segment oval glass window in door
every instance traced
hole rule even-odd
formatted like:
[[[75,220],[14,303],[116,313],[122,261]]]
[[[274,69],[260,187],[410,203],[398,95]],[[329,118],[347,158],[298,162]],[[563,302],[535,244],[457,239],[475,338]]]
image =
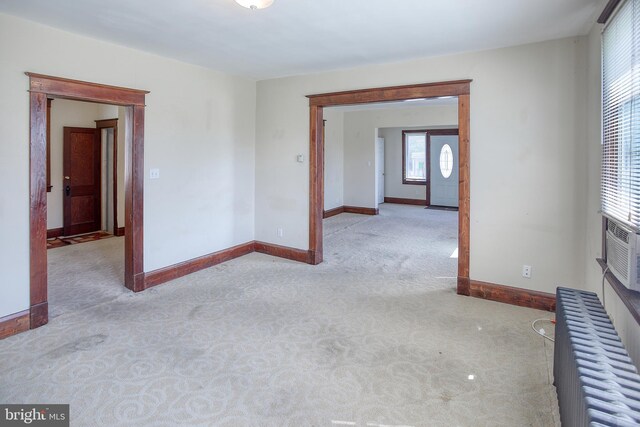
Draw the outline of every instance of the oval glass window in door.
[[[453,167],[453,154],[451,148],[449,144],[445,144],[441,149],[440,158],[440,169],[441,173],[444,178],[448,178],[451,176]]]

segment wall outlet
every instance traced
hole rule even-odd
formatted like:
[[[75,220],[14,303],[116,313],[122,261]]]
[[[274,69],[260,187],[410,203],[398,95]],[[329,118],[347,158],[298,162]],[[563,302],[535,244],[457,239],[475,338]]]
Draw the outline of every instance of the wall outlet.
[[[283,230],[282,228],[278,228],[276,232],[278,237],[283,237]]]
[[[150,169],[150,179],[159,179],[160,177],[160,169],[156,168],[152,168],[154,169]]]
[[[530,279],[531,277],[531,275],[532,267],[528,265],[523,265],[522,268],[522,277]]]

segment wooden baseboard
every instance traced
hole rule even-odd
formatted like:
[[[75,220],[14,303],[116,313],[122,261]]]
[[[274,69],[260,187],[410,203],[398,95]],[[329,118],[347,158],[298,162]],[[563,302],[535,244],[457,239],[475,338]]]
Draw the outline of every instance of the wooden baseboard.
[[[351,213],[367,215],[378,215],[380,211],[376,208],[357,207],[353,206],[344,206],[343,208],[345,213]]]
[[[213,253],[189,260],[149,272],[144,274],[144,288],[146,289],[210,267],[250,253],[254,251],[254,242],[252,241]]]
[[[30,306],[30,328],[34,329],[47,324],[48,322],[48,302],[44,302],[42,303]]]
[[[56,229],[51,229],[47,230],[47,239],[55,238],[63,236],[63,233],[64,229],[62,228],[54,228]]]
[[[324,219],[332,217],[339,214],[344,213],[344,206],[342,206],[328,210],[325,210],[323,213],[323,217]]]
[[[25,310],[20,312],[0,318],[0,340],[19,333],[24,332],[30,329],[30,310]]]
[[[114,235],[118,237],[126,235],[125,234],[125,228],[123,227],[119,227],[114,230]]]
[[[385,203],[400,204],[413,205],[422,206],[426,206],[426,199],[421,199],[423,200],[417,199],[398,198],[392,197],[385,197],[384,200]]]
[[[469,296],[470,294],[470,279],[467,277],[462,277],[458,276],[457,281],[457,293],[460,295]]]
[[[314,264],[315,256],[310,251],[292,248],[268,243],[256,241],[255,244],[255,251],[261,253],[291,260],[310,264]]]
[[[483,282],[474,280],[469,280],[469,295],[474,297],[486,299],[519,306],[554,312],[556,308],[556,299],[554,294],[531,290]]]

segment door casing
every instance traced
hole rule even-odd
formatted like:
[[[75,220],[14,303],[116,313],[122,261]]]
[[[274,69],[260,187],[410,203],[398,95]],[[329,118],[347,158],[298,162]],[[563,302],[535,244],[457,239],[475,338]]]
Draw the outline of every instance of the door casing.
[[[308,95],[310,119],[309,202],[309,245],[308,256],[312,264],[320,264],[323,259],[323,209],[324,199],[323,122],[323,108],[333,106],[362,104],[378,102],[401,101],[411,99],[447,97],[452,96],[458,98],[459,164],[459,202],[458,241],[459,255],[458,260],[457,293],[463,295],[470,295],[469,263],[470,252],[470,87],[472,80],[451,81],[401,86],[382,87],[348,91]]]
[[[30,329],[36,328],[48,323],[46,224],[47,217],[46,180],[46,159],[47,98],[60,98],[117,105],[126,107],[126,118],[125,207],[125,286],[135,292],[144,290],[143,247],[143,197],[144,175],[144,127],[145,97],[148,91],[111,86],[27,72],[29,79],[30,117],[30,268]]]

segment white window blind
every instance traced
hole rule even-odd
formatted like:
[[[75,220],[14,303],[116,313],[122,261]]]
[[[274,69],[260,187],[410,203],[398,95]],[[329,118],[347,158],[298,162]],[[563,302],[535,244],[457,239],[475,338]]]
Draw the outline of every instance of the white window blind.
[[[635,230],[640,232],[640,0],[626,0],[605,27],[602,38],[603,106],[602,165],[602,180],[601,189],[602,211],[605,216],[626,224]]]

